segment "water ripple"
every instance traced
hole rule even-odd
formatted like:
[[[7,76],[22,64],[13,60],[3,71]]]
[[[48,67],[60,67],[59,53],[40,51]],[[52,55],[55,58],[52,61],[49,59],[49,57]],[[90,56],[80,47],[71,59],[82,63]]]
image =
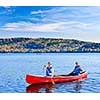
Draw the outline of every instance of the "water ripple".
[[[46,65],[48,61],[51,61],[55,69],[55,73],[58,74],[65,74],[69,72],[71,72],[74,67],[74,62],[77,61],[82,65],[83,69],[85,69],[88,73],[88,79],[82,82],[61,83],[54,85],[53,87],[51,84],[51,89],[49,89],[41,88],[39,92],[43,92],[64,93],[100,93],[100,54],[91,53],[91,54],[86,53],[84,54],[80,53],[74,54],[76,53],[69,54],[71,53],[56,54],[52,53],[54,54],[47,53],[49,54],[35,54],[31,53],[33,54],[0,54],[0,89],[0,93],[16,93],[14,92],[20,93],[27,92],[26,90],[28,85],[25,80],[26,73],[27,74],[40,75],[44,75],[42,68],[45,63]],[[34,92],[36,92],[35,90]]]

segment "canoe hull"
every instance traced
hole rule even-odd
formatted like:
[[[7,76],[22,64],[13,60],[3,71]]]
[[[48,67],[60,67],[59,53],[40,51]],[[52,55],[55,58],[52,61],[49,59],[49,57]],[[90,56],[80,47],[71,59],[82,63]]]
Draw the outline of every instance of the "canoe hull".
[[[72,82],[73,81],[86,79],[88,74],[86,73],[88,72],[85,72],[77,76],[70,76],[62,77],[64,76],[60,77],[56,77],[50,78],[38,76],[28,75],[26,75],[26,82],[29,84],[38,84],[49,83],[56,82],[54,83],[65,82]]]

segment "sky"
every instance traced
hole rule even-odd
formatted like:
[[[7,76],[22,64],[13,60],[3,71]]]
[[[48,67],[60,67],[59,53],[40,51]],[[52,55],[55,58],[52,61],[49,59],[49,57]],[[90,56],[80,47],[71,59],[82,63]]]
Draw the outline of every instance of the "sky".
[[[59,38],[70,39],[74,39],[88,41],[96,42],[100,42],[100,7],[98,6],[0,6],[0,38],[20,37],[24,37],[43,38]]]

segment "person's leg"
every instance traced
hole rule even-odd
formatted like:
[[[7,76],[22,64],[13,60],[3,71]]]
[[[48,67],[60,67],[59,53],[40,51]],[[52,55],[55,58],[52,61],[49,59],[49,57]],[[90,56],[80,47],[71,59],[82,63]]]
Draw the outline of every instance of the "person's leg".
[[[72,72],[67,75],[69,76],[73,76],[78,75],[74,72]]]

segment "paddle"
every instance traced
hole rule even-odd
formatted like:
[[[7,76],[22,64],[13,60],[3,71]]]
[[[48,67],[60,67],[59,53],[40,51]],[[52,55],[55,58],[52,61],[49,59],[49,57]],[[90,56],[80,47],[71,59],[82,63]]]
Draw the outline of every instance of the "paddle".
[[[54,86],[55,83],[52,78],[51,76],[51,81]]]

